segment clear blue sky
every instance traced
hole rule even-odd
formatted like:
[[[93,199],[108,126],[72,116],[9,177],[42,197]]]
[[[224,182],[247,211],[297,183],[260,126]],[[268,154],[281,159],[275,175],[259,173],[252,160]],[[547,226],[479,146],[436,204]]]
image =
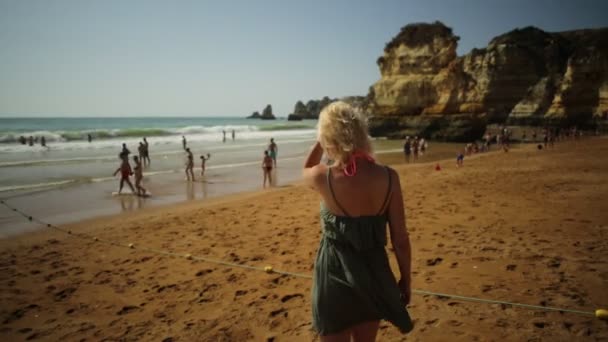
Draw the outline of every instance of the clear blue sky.
[[[505,0],[337,1],[268,0],[214,1],[51,0],[0,0],[0,116],[116,116],[120,115],[215,116],[243,116],[272,103],[276,115],[284,116],[291,112],[296,101],[329,96],[364,95],[380,75],[375,63],[385,44],[407,23],[441,20],[460,36],[459,54],[467,53],[472,47],[484,47],[492,37],[518,27],[532,25],[551,31],[608,26],[608,1],[572,0]]]

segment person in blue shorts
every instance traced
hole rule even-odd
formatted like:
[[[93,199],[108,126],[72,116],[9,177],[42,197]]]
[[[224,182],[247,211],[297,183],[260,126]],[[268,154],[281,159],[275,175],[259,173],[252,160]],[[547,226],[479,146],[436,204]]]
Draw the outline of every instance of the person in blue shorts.
[[[278,147],[276,143],[274,142],[274,138],[270,138],[270,143],[268,147],[268,151],[270,158],[272,158],[275,169],[277,166],[277,161]]]
[[[463,166],[464,156],[464,151],[461,151],[457,156],[457,160],[456,158],[457,163],[457,167],[459,167]]]

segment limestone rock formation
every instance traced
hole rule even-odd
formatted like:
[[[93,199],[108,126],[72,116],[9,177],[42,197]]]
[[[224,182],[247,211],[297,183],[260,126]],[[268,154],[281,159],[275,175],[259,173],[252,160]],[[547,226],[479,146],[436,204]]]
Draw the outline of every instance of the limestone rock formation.
[[[269,103],[265,108],[261,114],[257,111],[253,112],[252,115],[248,116],[247,119],[257,119],[268,120],[272,120],[276,119],[272,112],[272,107]]]
[[[494,38],[485,49],[475,49],[460,58],[456,53],[458,38],[453,34],[452,29],[439,22],[406,25],[386,46],[383,55],[377,61],[382,78],[373,85],[368,96],[368,111],[370,115],[370,132],[376,136],[402,137],[406,135],[416,135],[458,141],[468,141],[481,137],[487,123],[499,123],[543,125],[592,125],[608,112],[608,28],[554,33],[548,33],[533,27],[517,29]]]
[[[293,113],[288,116],[288,120],[316,119],[318,119],[320,113],[324,107],[333,102],[338,100],[336,99],[332,99],[326,96],[319,100],[309,100],[305,105],[302,101],[298,101],[295,106]]]
[[[256,111],[251,114],[251,115],[246,118],[249,119],[260,119],[261,117],[260,113],[257,111]]]
[[[276,119],[272,111],[272,107],[269,103],[264,109],[260,118],[264,120],[272,120]]]

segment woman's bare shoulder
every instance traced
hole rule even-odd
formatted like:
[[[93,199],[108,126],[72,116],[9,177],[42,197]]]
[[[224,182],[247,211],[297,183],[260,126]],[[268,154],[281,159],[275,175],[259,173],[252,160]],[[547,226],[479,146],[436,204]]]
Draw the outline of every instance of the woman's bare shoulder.
[[[303,172],[303,176],[305,183],[315,188],[319,188],[324,181],[327,173],[328,167],[324,164],[318,164],[309,168],[305,168]]]

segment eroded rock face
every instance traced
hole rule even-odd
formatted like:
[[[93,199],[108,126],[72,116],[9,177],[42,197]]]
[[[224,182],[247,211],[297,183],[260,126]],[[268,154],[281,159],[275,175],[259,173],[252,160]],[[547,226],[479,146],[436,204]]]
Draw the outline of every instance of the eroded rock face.
[[[320,113],[324,107],[333,102],[338,100],[336,99],[332,99],[326,96],[319,100],[309,100],[305,105],[302,101],[298,101],[295,106],[293,113],[288,116],[288,120],[317,119],[318,119]]]
[[[451,29],[439,22],[431,24],[414,24],[405,26],[397,36],[387,44],[383,55],[377,60],[382,78],[370,89],[370,130],[372,134],[399,137],[407,135],[418,135],[457,141],[466,141],[479,138],[483,133],[485,123],[492,122],[498,123],[542,125],[546,124],[589,125],[608,112],[608,29],[585,30],[557,33],[548,33],[533,27],[515,30],[494,38],[485,49],[475,49],[461,58],[456,55],[458,37],[453,34]]]

